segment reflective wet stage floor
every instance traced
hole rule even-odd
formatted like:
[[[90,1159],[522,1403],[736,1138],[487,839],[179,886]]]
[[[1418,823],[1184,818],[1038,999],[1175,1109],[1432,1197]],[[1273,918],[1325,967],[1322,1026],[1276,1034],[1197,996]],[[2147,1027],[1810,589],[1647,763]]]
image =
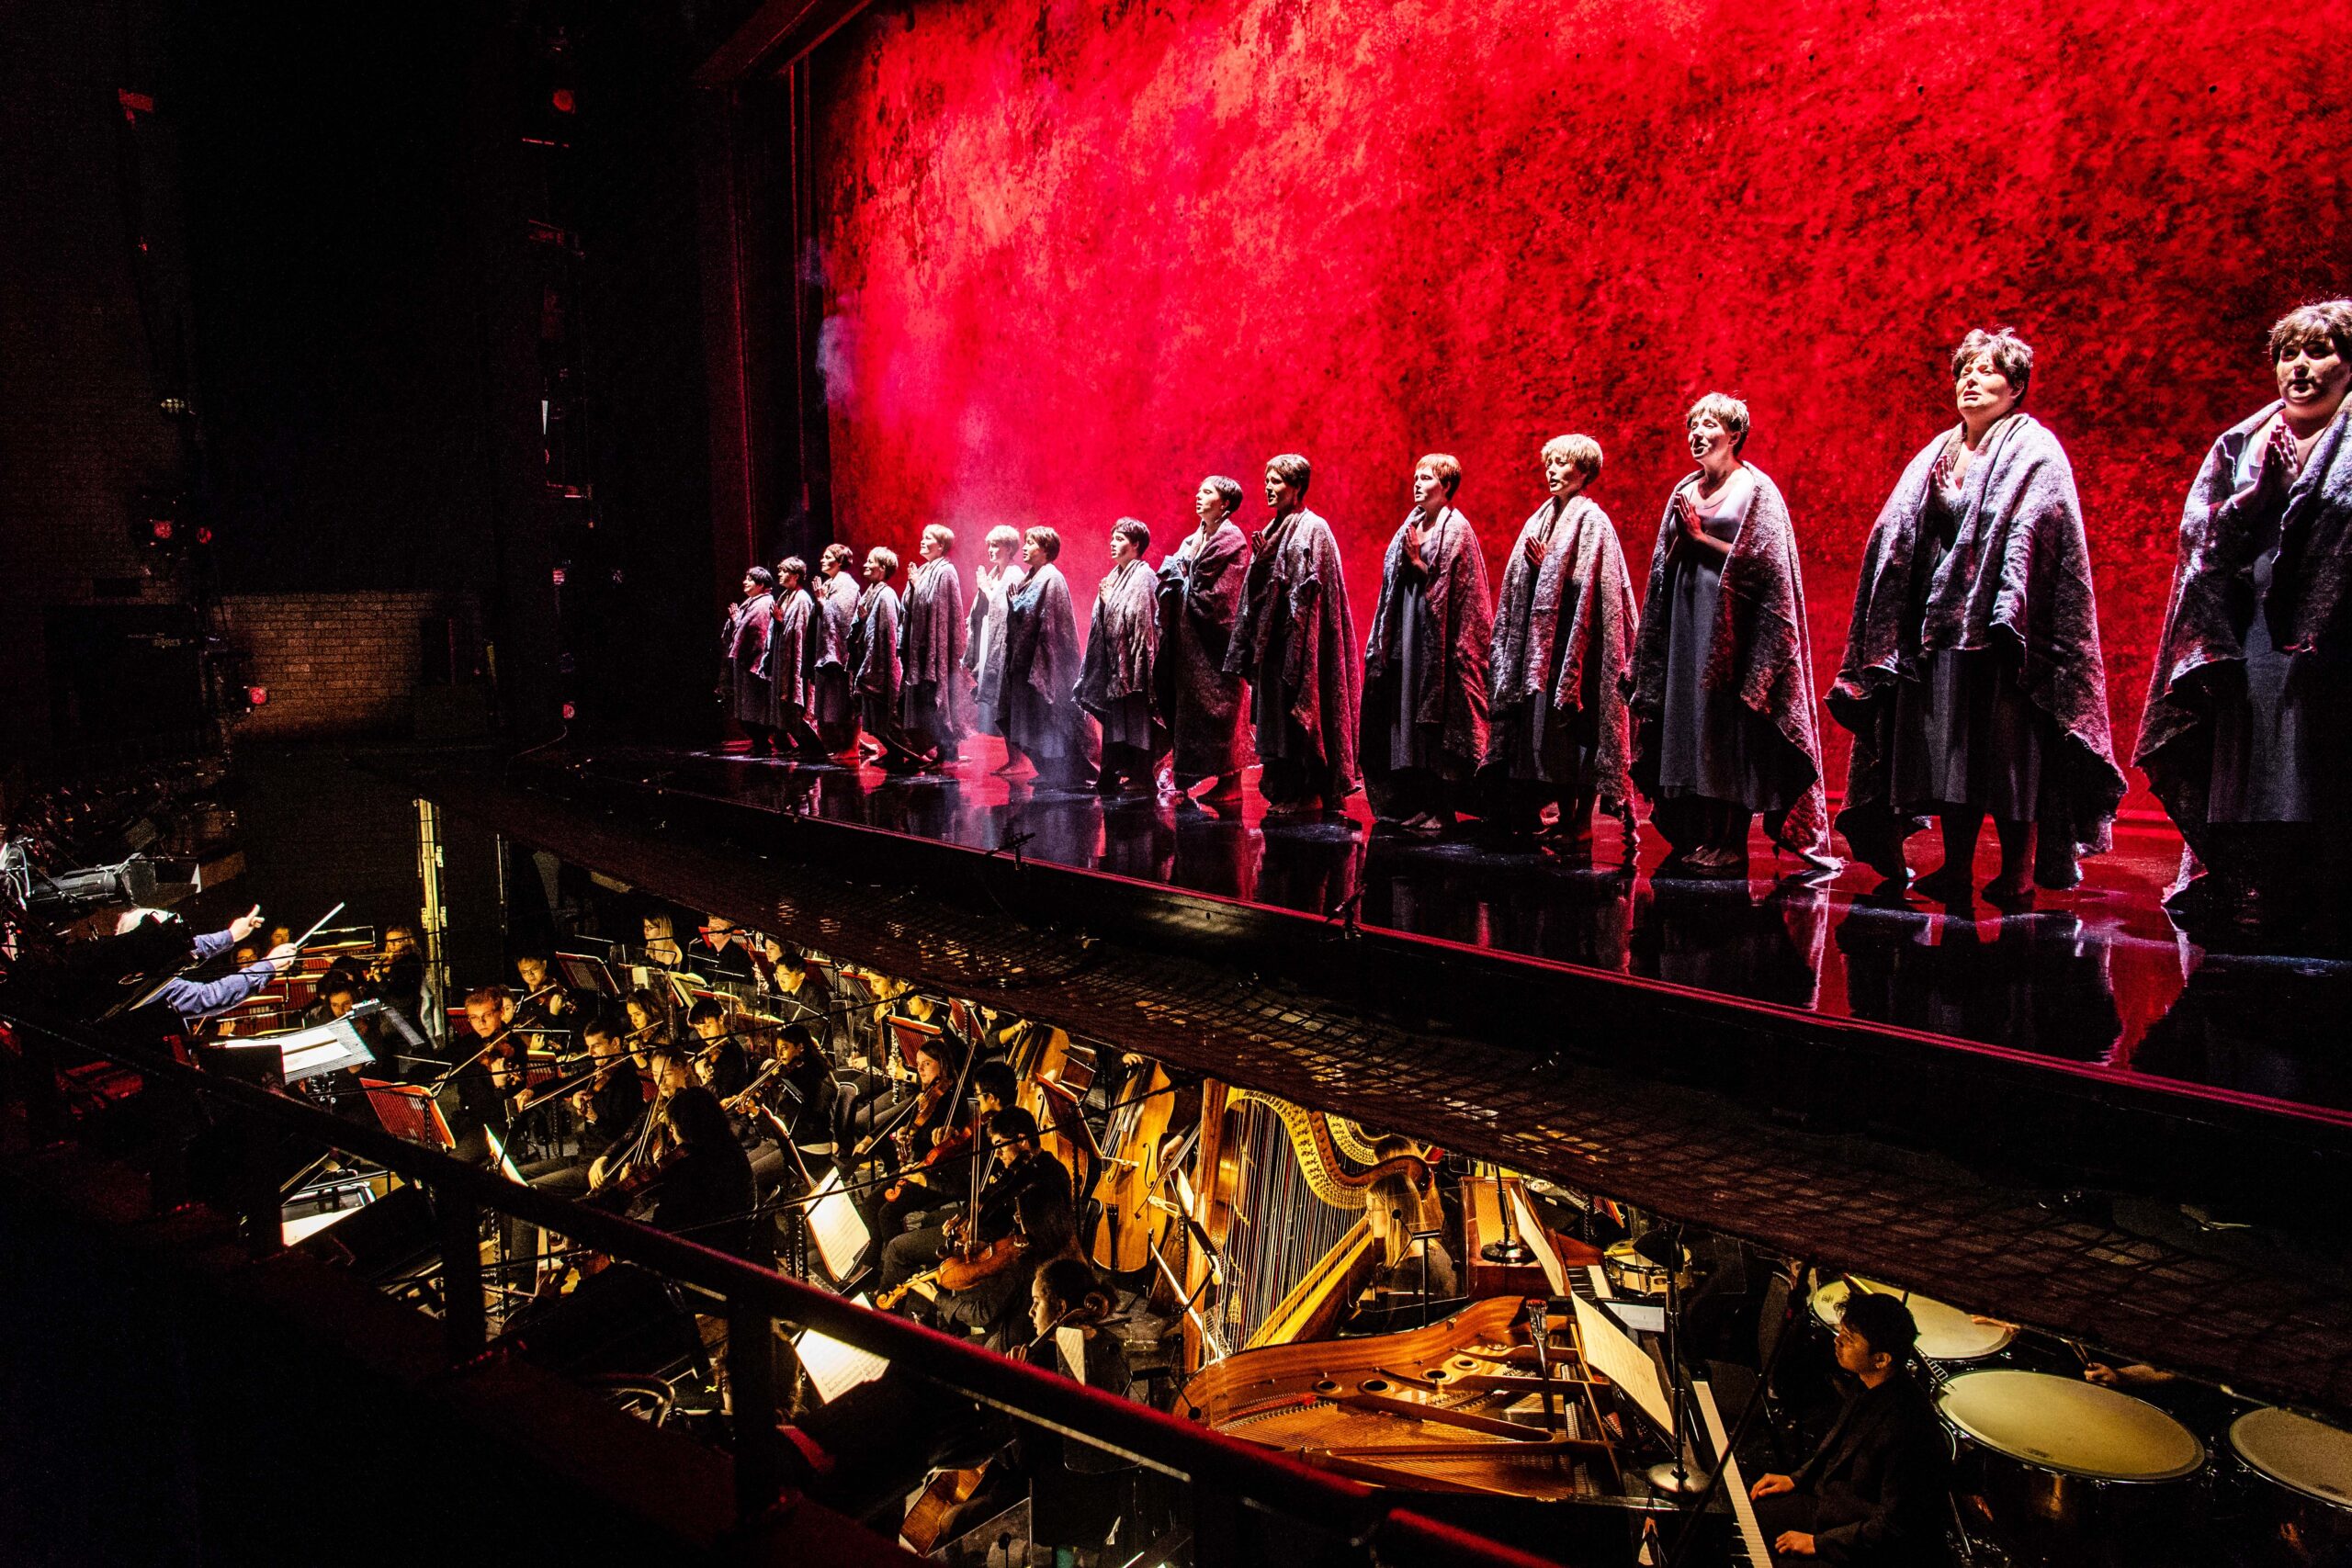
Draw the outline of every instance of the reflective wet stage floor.
[[[1162,801],[1041,790],[995,775],[996,741],[973,741],[956,773],[900,777],[876,769],[790,764],[725,752],[600,751],[571,761],[597,779],[641,783],[988,850],[1022,840],[1026,856],[1295,910],[1329,914],[1359,892],[1361,923],[1781,1004],[2336,1110],[2352,1111],[2352,1056],[2341,1041],[2352,1001],[2352,963],[2316,954],[2206,951],[2177,931],[2160,902],[2177,867],[2179,841],[2165,824],[2120,823],[2115,852],[2087,863],[2086,884],[2019,914],[1942,908],[1918,897],[1876,896],[1877,876],[1860,866],[1815,882],[1777,876],[1770,848],[1758,835],[1747,883],[1657,876],[1665,846],[1645,831],[1636,867],[1621,873],[1615,828],[1603,827],[1593,866],[1566,865],[1541,850],[1495,850],[1466,831],[1434,842],[1374,830],[1360,796],[1350,818],[1267,822],[1253,786],[1236,818]],[[1993,874],[1991,832],[1980,847],[1979,886]],[[1913,845],[1929,867],[1938,852],[1930,833]]]

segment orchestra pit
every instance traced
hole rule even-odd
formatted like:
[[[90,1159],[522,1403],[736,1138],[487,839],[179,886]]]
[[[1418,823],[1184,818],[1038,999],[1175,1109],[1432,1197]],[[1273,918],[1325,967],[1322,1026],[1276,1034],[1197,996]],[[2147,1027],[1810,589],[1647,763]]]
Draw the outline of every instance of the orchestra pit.
[[[1982,14],[1826,0],[1640,14],[1496,0],[1011,8],[984,0],[538,0],[447,14],[106,0],[19,7],[0,81],[0,1562],[64,1565],[938,1562],[955,1568],[2340,1568],[2352,1562],[2352,815],[2325,805],[2352,760],[2352,288],[2336,26],[2313,10]]]

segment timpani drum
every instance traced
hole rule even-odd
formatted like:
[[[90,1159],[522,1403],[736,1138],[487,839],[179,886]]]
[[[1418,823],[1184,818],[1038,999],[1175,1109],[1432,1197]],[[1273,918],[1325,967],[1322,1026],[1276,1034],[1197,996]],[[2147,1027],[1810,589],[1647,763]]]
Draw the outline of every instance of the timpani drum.
[[[2077,1379],[2010,1369],[1989,1369],[1952,1376],[1937,1395],[1939,1413],[1958,1438],[1966,1469],[1962,1486],[1983,1497],[1986,1517],[2016,1557],[2048,1564],[2146,1563],[2168,1561],[2199,1517],[2207,1452],[2202,1440],[2172,1416],[2143,1400]]]
[[[2266,1406],[2241,1415],[2228,1428],[2227,1442],[2244,1472],[2250,1473],[2248,1511],[2263,1524],[2267,1561],[2297,1565],[2338,1560],[2352,1550],[2352,1433],[2285,1409]]]
[[[1988,1359],[2007,1349],[2017,1330],[2007,1324],[1980,1321],[1953,1306],[1917,1294],[1905,1296],[1894,1288],[1858,1278],[1854,1282],[1869,1292],[1896,1295],[1905,1300],[1918,1328],[1917,1351],[1922,1358],[1939,1363],[1963,1363]],[[1841,1321],[1850,1288],[1846,1278],[1839,1278],[1821,1284],[1812,1293],[1810,1301],[1815,1318],[1826,1328],[1834,1330]]]

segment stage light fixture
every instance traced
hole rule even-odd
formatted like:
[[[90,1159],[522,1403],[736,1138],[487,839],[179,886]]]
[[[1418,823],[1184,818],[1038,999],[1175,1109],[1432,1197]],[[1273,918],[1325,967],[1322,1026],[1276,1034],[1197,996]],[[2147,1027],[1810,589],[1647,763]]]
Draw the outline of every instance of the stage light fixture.
[[[571,703],[568,702],[561,705],[560,713],[563,719],[568,722],[573,720],[576,716],[575,705]]]

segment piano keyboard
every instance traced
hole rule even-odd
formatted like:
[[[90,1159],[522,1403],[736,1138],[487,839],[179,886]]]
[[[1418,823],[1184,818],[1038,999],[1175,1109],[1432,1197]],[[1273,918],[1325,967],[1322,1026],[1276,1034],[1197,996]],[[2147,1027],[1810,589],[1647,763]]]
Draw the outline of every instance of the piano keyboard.
[[[1721,1459],[1723,1473],[1722,1493],[1730,1504],[1739,1539],[1732,1561],[1756,1568],[1771,1568],[1773,1559],[1765,1541],[1746,1482],[1730,1448],[1727,1432],[1708,1381],[1693,1378],[1690,1384],[1710,1443]]]

